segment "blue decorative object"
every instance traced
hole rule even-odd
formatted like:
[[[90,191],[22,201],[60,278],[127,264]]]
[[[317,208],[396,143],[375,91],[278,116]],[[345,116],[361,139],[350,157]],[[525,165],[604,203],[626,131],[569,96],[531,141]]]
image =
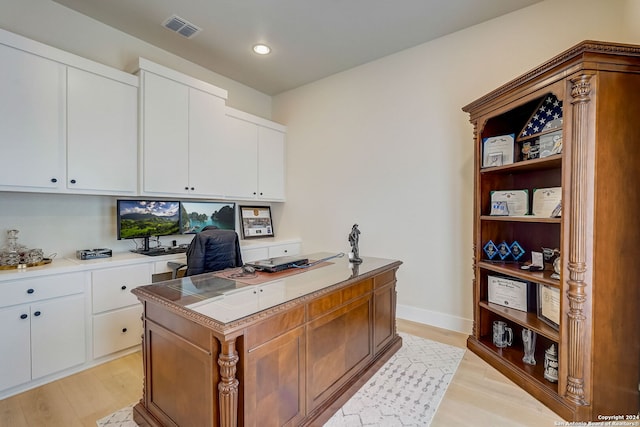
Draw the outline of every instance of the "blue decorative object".
[[[489,260],[491,260],[498,255],[498,249],[492,240],[490,240],[484,245],[483,249]]]
[[[511,255],[511,251],[509,245],[504,241],[497,246],[498,251],[498,255],[499,255],[501,260],[504,260]]]
[[[511,244],[510,249],[510,251],[512,256],[515,261],[517,261],[524,255],[525,251],[517,241],[515,241]]]

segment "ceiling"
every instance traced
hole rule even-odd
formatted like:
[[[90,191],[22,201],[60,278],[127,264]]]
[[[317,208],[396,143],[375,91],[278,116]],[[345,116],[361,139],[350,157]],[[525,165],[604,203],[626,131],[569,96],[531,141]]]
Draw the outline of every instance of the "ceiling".
[[[537,3],[543,0],[251,0],[53,0],[58,3],[211,70],[269,95],[274,95],[462,29]],[[203,30],[192,38],[186,38],[165,28],[161,25],[172,15],[177,15]],[[272,52],[265,56],[259,56],[252,52],[253,44],[263,42],[271,46]]]

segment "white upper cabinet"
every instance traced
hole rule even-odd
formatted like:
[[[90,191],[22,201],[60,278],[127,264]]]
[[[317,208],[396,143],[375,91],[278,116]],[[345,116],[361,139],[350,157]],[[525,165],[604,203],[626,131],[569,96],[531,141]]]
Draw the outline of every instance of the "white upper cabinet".
[[[0,172],[0,190],[102,194],[135,194],[137,187],[137,77],[8,32],[0,29],[0,130],[0,157],[4,160]]]
[[[67,103],[68,107],[67,158],[68,162],[67,187],[71,190],[83,190],[116,193],[136,193],[137,186],[137,87],[129,85],[85,71],[68,67],[68,94]]]
[[[286,127],[271,121],[231,108],[227,108],[226,125],[227,135],[225,139],[225,153],[229,160],[225,166],[233,171],[237,171],[234,184],[230,184],[227,196],[231,198],[271,201],[285,201],[285,143]]]
[[[138,75],[129,74],[0,29],[0,191],[67,193],[108,195],[198,198],[285,201],[285,126],[226,106],[227,91],[139,57]]]
[[[224,163],[227,159],[221,155],[220,148],[223,144],[224,134],[225,100],[219,97],[197,89],[189,88],[189,178],[190,192],[195,195],[218,196],[224,196],[224,186],[230,177],[224,174],[219,167],[220,163]]]
[[[228,175],[235,177],[226,183],[226,194],[229,198],[238,199],[252,199],[256,198],[257,192],[257,167],[258,163],[257,154],[257,147],[258,129],[256,125],[243,119],[228,115],[226,118],[226,135],[223,153],[227,160],[222,166]]]
[[[226,91],[140,58],[142,129],[142,184],[141,193],[153,195],[176,195],[194,197],[215,197],[220,198],[224,196],[223,185],[226,178],[219,170],[219,164],[227,160],[219,153],[224,137],[224,122]]]
[[[0,156],[2,163],[0,170],[0,189],[6,190],[19,189],[23,191],[54,190],[64,187],[65,175],[65,111],[66,69],[64,65],[0,44],[0,145]]]
[[[263,126],[258,126],[258,197],[261,199],[279,201],[284,201],[285,197],[285,134],[283,131]]]
[[[188,106],[189,98],[188,87],[166,78],[151,73],[141,72],[141,89],[142,99],[141,106],[142,128],[142,193],[152,193],[182,194],[188,192]]]

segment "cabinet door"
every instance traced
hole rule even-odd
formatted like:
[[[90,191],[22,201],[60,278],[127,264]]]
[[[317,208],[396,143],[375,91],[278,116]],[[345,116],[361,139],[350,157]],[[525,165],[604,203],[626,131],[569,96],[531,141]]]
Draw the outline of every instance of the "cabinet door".
[[[41,189],[54,189],[61,188],[65,179],[65,86],[66,66],[6,46],[0,45],[0,118],[0,150],[2,161],[0,169],[0,187],[5,190],[34,191]]]
[[[273,200],[285,200],[285,134],[279,131],[260,126],[258,128],[258,196],[260,199]]]
[[[244,394],[245,426],[265,426],[265,420],[269,420],[269,425],[286,426],[296,426],[306,412],[304,399],[305,387],[305,343],[304,328],[297,328],[246,353],[246,368],[245,377],[254,379],[245,383],[246,389]]]
[[[30,336],[30,313],[28,304],[23,306],[13,307],[8,309],[0,310],[0,352],[2,359],[0,366],[0,391],[30,381],[31,377]]]
[[[141,72],[142,100],[143,146],[142,158],[143,170],[143,193],[178,194],[188,194],[188,161],[189,157],[188,130],[189,88],[184,85],[148,72]]]
[[[146,360],[153,361],[153,369],[147,363],[145,377],[145,392],[146,406],[151,414],[159,420],[161,425],[198,426],[218,426],[218,392],[217,385],[219,378],[217,362],[214,358],[218,353],[218,348],[203,348],[153,322],[147,322],[144,343]],[[210,332],[202,330],[203,326],[193,325],[187,329],[194,333],[206,336]],[[211,339],[212,347],[216,346],[216,339]]]
[[[71,296],[31,304],[31,343],[32,377],[34,379],[84,363],[86,359],[85,340],[85,325],[84,294]]]
[[[205,92],[190,88],[189,93],[189,186],[191,194],[218,197],[225,195],[223,189],[225,184],[233,179],[220,168],[221,164],[229,161],[220,150],[224,140],[225,100]]]
[[[367,294],[366,281],[313,301],[309,306],[309,315],[323,314],[309,323],[307,329],[307,409],[311,410],[319,406],[325,401],[369,362],[373,356],[371,338],[371,297]],[[365,294],[347,305],[340,305],[340,302],[348,299],[354,294]]]
[[[137,88],[133,86],[78,69],[68,68],[68,84],[67,174],[67,187],[72,190],[105,191],[112,193],[136,193],[137,186]]]
[[[225,171],[229,178],[225,184],[226,196],[231,198],[254,199],[257,197],[257,156],[258,126],[247,121],[230,116],[226,116],[226,130],[227,132],[226,143],[224,147],[224,165],[220,165]]]

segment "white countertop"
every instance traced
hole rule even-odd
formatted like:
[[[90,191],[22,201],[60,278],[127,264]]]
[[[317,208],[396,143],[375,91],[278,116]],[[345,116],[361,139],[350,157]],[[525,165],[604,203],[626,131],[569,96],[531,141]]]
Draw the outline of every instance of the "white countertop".
[[[81,260],[73,258],[54,258],[51,263],[40,266],[18,269],[0,270],[0,282],[15,280],[26,278],[73,272],[115,267],[135,264],[167,261],[182,258],[186,258],[186,254],[174,254],[154,256],[143,255],[131,252],[122,252],[120,253],[115,253],[112,257],[89,260]]]
[[[0,270],[0,282],[16,280],[26,278],[82,271],[87,271],[104,268],[116,267],[135,264],[146,263],[165,262],[171,260],[184,259],[186,263],[186,253],[171,254],[151,256],[130,252],[115,252],[112,257],[88,260],[80,260],[76,258],[53,258],[51,263],[40,266],[15,269]],[[300,239],[291,239],[281,240],[270,238],[247,242],[241,242],[241,249],[250,249],[292,243],[300,242]]]

